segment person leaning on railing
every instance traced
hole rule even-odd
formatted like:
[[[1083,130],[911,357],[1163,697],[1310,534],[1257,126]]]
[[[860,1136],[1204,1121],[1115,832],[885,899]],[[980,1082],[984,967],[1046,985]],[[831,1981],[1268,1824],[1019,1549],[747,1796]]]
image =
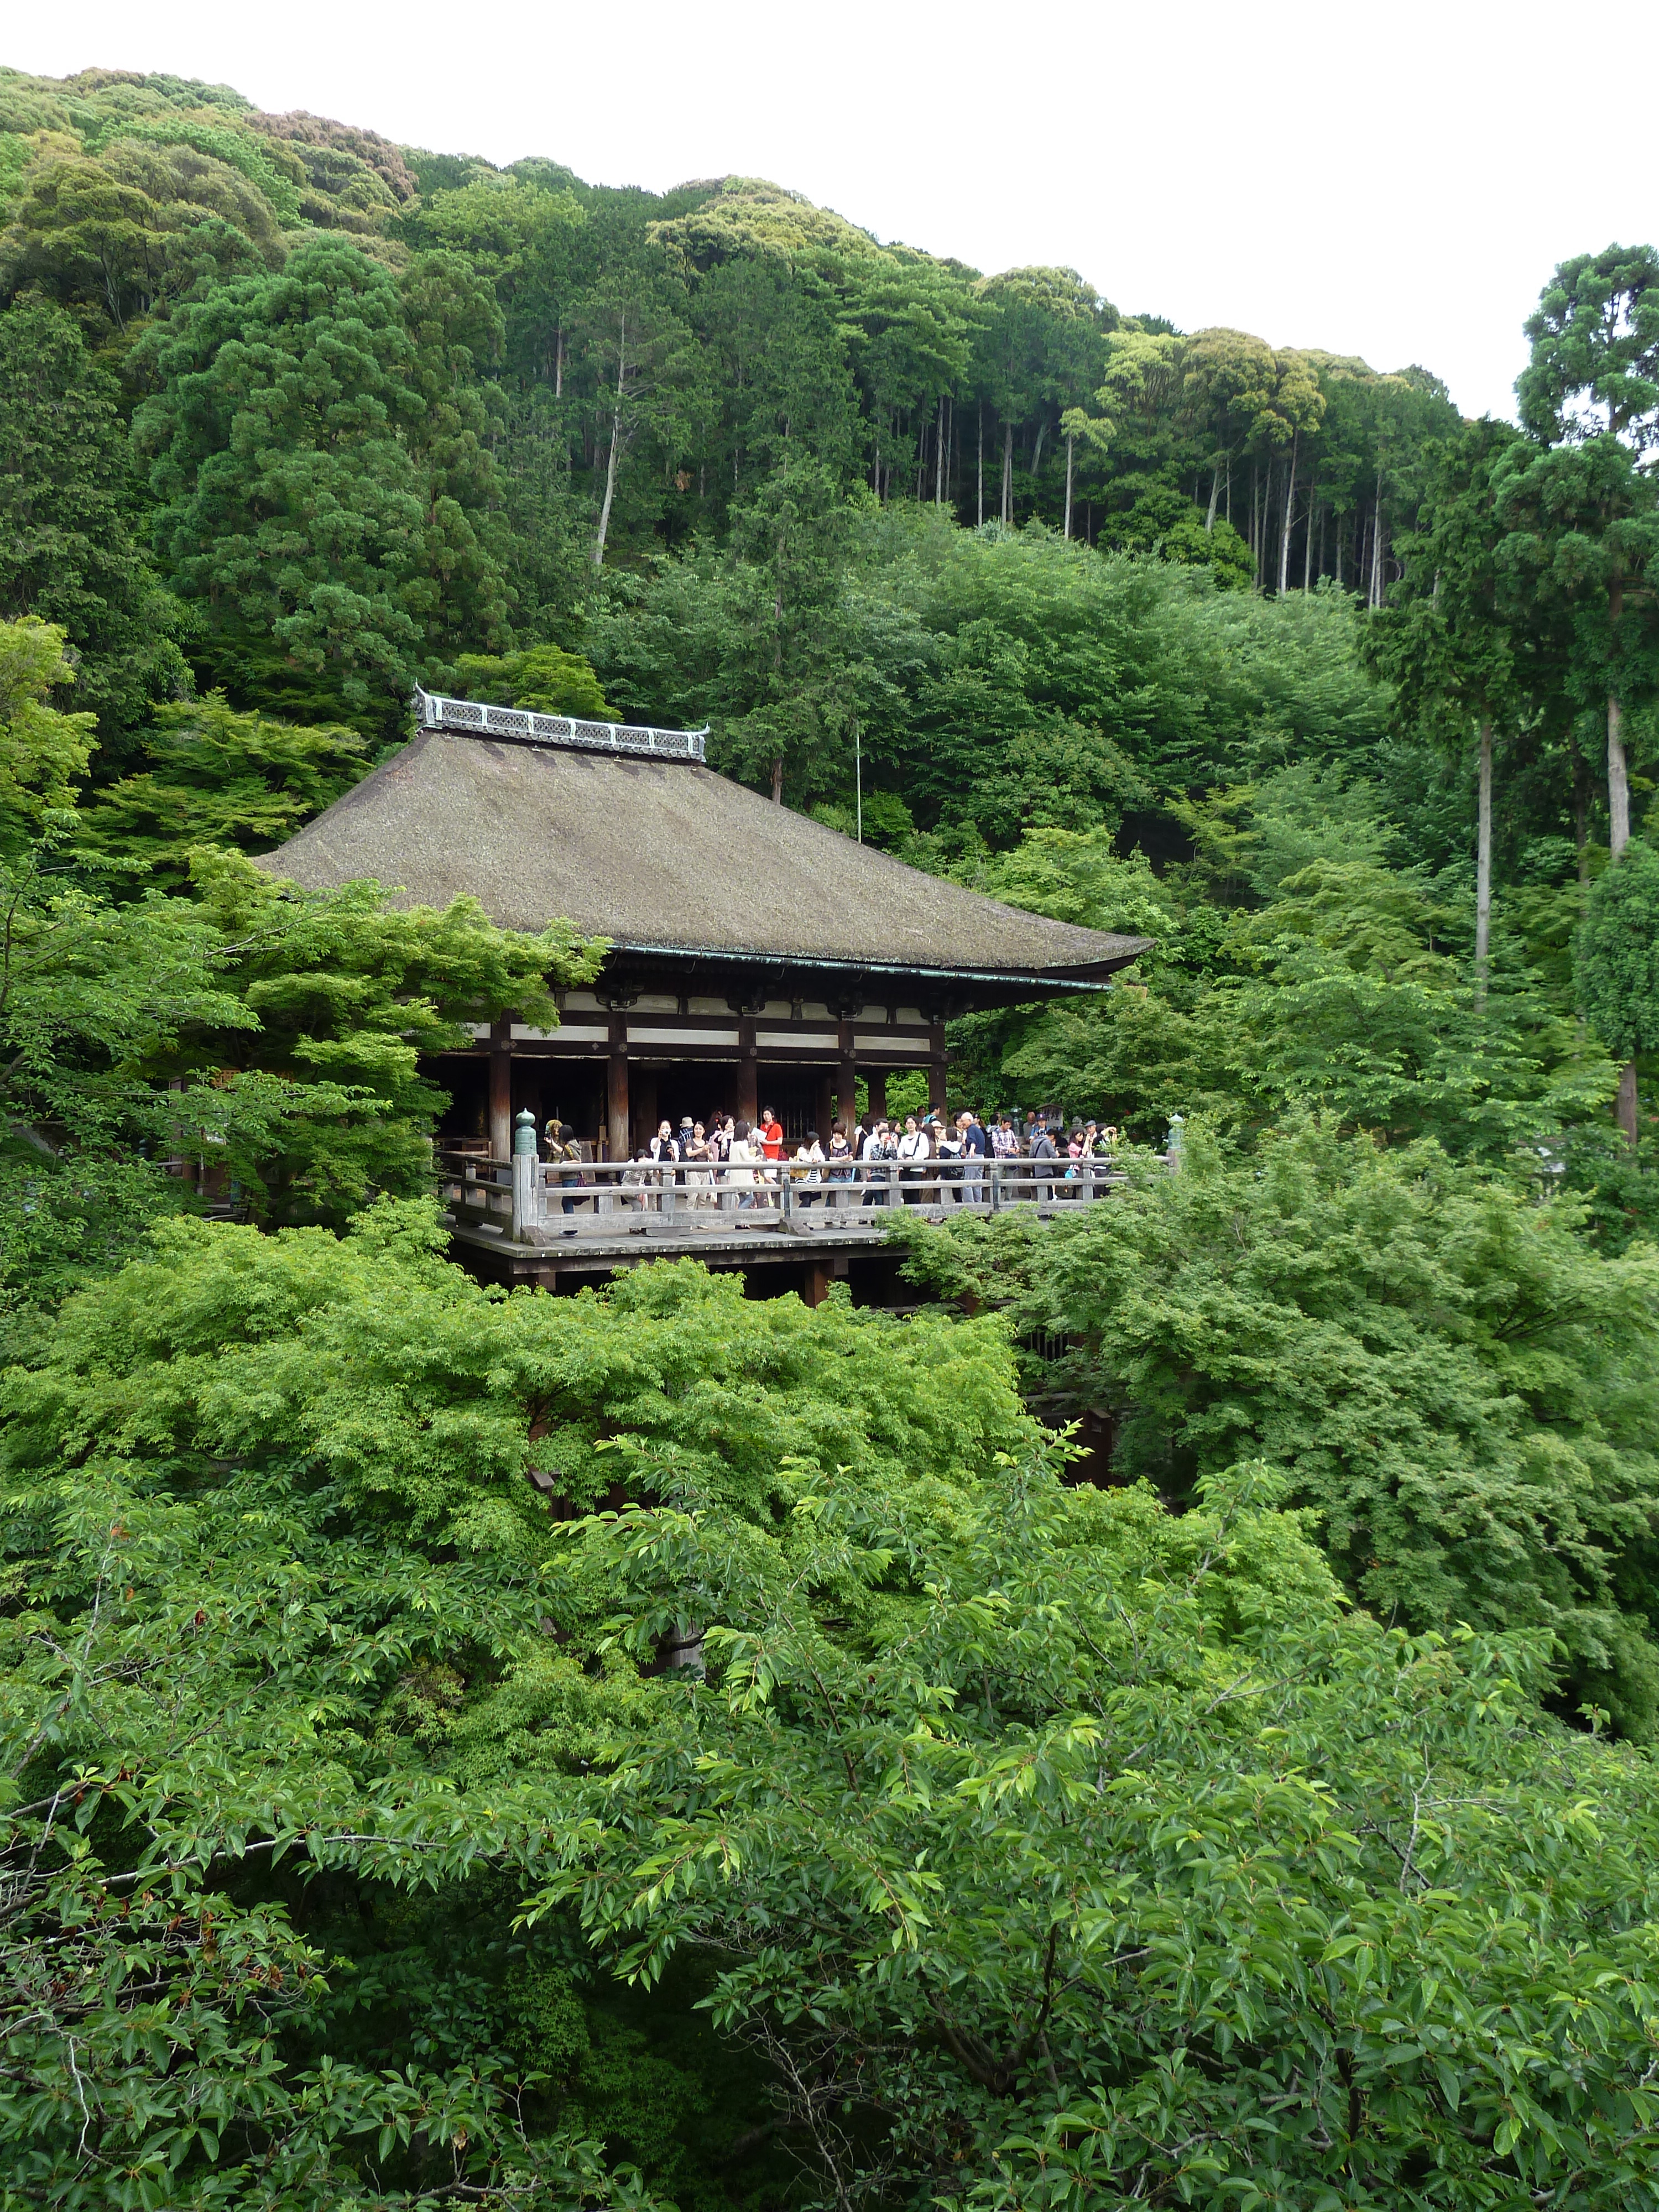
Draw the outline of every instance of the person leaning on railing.
[[[868,1199],[872,1206],[885,1207],[893,1202],[888,1181],[889,1166],[898,1158],[897,1139],[890,1124],[884,1120],[878,1122],[870,1133],[863,1152],[866,1180],[869,1184]]]
[[[901,1196],[906,1205],[919,1204],[921,1195],[920,1188],[932,1150],[927,1133],[920,1128],[915,1115],[908,1115],[905,1121],[903,1133],[896,1139],[896,1156],[900,1164]]]
[[[731,1142],[727,1150],[724,1180],[728,1186],[737,1188],[741,1194],[738,1201],[740,1209],[752,1208],[756,1202],[755,1188],[756,1176],[754,1164],[763,1158],[763,1153],[750,1142],[750,1127],[746,1120],[739,1119],[734,1121]]]
[[[581,1170],[582,1157],[573,1125],[549,1122],[546,1136],[547,1159],[561,1170],[556,1178],[561,1188],[561,1211],[567,1218],[574,1214],[579,1203],[571,1187],[582,1188],[587,1181]],[[568,1224],[563,1233],[574,1236],[577,1232],[574,1224]]]
[[[688,1190],[688,1203],[693,1206],[706,1207],[716,1202],[712,1193],[716,1173],[710,1163],[718,1158],[717,1151],[708,1137],[702,1121],[692,1123],[688,1139],[683,1127],[681,1143],[682,1158],[688,1164],[684,1176]]]
[[[927,1123],[927,1133],[938,1162],[938,1202],[943,1206],[960,1201],[960,1188],[963,1174],[963,1140],[958,1123],[934,1116]]]
[[[957,1115],[957,1127],[961,1135],[963,1161],[963,1202],[976,1206],[984,1203],[984,1182],[989,1145],[987,1133],[976,1114],[969,1109]]]

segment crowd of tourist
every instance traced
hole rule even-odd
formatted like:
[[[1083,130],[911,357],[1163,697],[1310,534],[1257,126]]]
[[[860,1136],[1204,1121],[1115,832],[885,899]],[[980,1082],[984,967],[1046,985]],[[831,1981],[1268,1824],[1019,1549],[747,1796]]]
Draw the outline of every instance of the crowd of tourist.
[[[663,1121],[618,1180],[623,1202],[641,1206],[672,1168],[672,1185],[689,1206],[718,1205],[720,1191],[734,1192],[738,1209],[775,1205],[787,1181],[795,1206],[835,1202],[843,1195],[861,1204],[980,1205],[988,1202],[988,1162],[1024,1160],[1033,1164],[1024,1182],[1040,1185],[1091,1176],[1095,1164],[1112,1160],[1119,1133],[1096,1121],[1006,1114],[981,1118],[974,1109],[834,1121],[826,1138],[815,1128],[792,1144],[775,1110],[768,1106],[757,1124],[717,1109],[705,1120]],[[568,1216],[578,1204],[584,1156],[571,1125],[555,1120],[547,1123],[543,1158],[564,1166],[562,1208]]]

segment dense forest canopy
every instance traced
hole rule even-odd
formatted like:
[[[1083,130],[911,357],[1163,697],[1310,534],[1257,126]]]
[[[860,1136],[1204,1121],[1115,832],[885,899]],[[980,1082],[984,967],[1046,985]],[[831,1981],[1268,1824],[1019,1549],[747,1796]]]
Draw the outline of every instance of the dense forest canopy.
[[[95,69],[58,82],[0,70],[0,1729],[1,2205],[276,2212],[433,2205],[884,2212],[1189,2204],[1206,2212],[1616,2212],[1659,2205],[1654,1743],[1659,1737],[1659,1273],[1651,1078],[1659,1048],[1659,856],[1643,832],[1659,746],[1659,253],[1614,245],[1540,271],[1516,423],[1462,421],[1435,375],[1122,309],[1068,268],[982,271],[867,233],[769,180],[715,176],[655,196],[531,157],[504,168],[178,77]],[[776,800],[1020,908],[1154,940],[1109,993],[955,1024],[959,1100],[1113,1123],[1121,1185],[1077,1221],[902,1224],[914,1313],[758,1299],[687,1261],[570,1298],[487,1291],[447,1260],[430,1182],[434,1054],[502,1017],[546,1025],[604,956],[556,917],[535,937],[362,884],[302,894],[251,866],[402,744],[416,682],[546,710],[709,726],[712,762]],[[1103,1440],[1080,1482],[1068,1425]]]

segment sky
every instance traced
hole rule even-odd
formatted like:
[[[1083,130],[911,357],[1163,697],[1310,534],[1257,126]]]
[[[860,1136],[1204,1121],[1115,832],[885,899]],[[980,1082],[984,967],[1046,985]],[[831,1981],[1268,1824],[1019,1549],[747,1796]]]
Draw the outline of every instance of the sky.
[[[267,110],[301,108],[373,128],[399,143],[507,161],[545,154],[593,182],[665,188],[689,179],[738,173],[771,178],[876,233],[993,270],[1033,263],[1074,266],[1125,313],[1158,312],[1185,329],[1231,324],[1283,344],[1359,355],[1384,371],[1418,362],[1442,375],[1465,414],[1512,414],[1524,319],[1556,263],[1574,253],[1659,238],[1659,170],[1647,142],[1649,8],[1608,0],[1583,19],[1530,0],[1371,0],[1371,5],[1102,0],[1026,8],[970,0],[769,5],[752,0],[488,0],[488,4],[302,0],[258,9],[225,0],[58,0],[0,28],[0,63],[56,76],[97,64],[228,82]]]

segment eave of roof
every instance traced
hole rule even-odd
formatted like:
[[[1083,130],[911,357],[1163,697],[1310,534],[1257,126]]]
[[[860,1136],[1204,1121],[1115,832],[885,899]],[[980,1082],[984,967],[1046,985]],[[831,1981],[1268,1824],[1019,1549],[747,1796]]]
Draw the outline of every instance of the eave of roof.
[[[619,757],[426,730],[258,865],[312,889],[368,878],[398,888],[398,902],[441,906],[470,893],[501,926],[534,932],[561,918],[634,958],[915,976],[1009,992],[1092,988],[1146,950],[1150,940],[1077,927],[1013,908],[913,868],[690,762]]]

